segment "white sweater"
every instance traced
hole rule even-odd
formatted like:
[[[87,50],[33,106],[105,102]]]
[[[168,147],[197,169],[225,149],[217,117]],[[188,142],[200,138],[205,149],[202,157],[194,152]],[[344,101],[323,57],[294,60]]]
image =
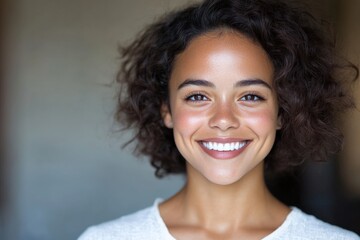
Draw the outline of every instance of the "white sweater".
[[[176,240],[169,232],[159,212],[158,205],[161,200],[157,199],[153,206],[152,206],[121,218],[95,226],[89,228],[80,236],[78,240]],[[291,211],[281,226],[269,235],[262,239],[265,240],[282,240],[286,239],[297,240],[313,239],[318,240],[359,240],[360,237],[354,233],[329,224],[317,219],[313,216],[304,213],[294,206]]]

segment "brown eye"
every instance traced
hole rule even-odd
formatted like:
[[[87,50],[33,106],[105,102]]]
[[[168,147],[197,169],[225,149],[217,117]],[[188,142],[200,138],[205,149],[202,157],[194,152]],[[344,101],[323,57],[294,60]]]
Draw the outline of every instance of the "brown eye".
[[[204,95],[202,94],[193,94],[191,95],[185,98],[187,99],[184,100],[189,101],[197,102],[200,101],[206,101],[210,100]]]
[[[248,94],[239,99],[242,101],[262,101],[265,99],[257,95],[253,94]]]

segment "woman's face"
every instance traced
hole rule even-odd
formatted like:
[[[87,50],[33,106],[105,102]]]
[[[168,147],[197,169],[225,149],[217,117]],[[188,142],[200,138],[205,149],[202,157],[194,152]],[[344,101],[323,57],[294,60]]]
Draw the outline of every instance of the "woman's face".
[[[211,182],[223,185],[234,183],[257,167],[261,167],[264,159],[273,146],[276,131],[279,127],[277,98],[273,85],[273,66],[265,51],[259,46],[240,33],[228,32],[212,32],[193,39],[188,46],[175,60],[169,84],[170,107],[171,112],[165,105],[162,110],[165,125],[173,130],[176,146],[187,162],[188,177],[194,174],[199,175]]]

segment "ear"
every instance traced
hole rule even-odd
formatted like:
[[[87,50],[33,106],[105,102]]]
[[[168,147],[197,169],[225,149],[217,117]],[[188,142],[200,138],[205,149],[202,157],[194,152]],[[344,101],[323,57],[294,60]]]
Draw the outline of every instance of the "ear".
[[[166,104],[164,103],[161,108],[161,113],[164,124],[167,128],[173,128],[173,122],[172,117],[168,104]]]

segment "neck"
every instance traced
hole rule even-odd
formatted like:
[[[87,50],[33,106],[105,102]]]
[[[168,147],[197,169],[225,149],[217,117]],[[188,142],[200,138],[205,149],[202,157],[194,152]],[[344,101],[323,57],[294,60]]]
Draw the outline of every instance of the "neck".
[[[230,231],[241,228],[247,228],[252,227],[256,223],[260,223],[265,222],[273,224],[271,220],[275,215],[279,216],[277,213],[282,211],[282,215],[276,218],[280,220],[275,227],[279,225],[288,212],[287,208],[274,198],[268,190],[265,184],[262,164],[260,164],[240,180],[235,183],[227,185],[218,185],[210,182],[201,175],[189,172],[187,183],[181,191],[167,202],[172,203],[171,211],[173,215],[175,210],[178,214],[177,219],[183,219],[184,223],[204,227],[202,228],[211,229],[219,232]]]
[[[206,225],[211,225],[211,220],[223,220],[227,222],[240,222],[244,223],[257,213],[264,213],[267,207],[268,201],[273,198],[266,187],[263,175],[262,164],[257,167],[237,182],[227,185],[219,185],[209,182],[201,176],[194,177],[190,177],[184,190],[183,199],[188,212],[196,216],[199,220],[204,221]]]

